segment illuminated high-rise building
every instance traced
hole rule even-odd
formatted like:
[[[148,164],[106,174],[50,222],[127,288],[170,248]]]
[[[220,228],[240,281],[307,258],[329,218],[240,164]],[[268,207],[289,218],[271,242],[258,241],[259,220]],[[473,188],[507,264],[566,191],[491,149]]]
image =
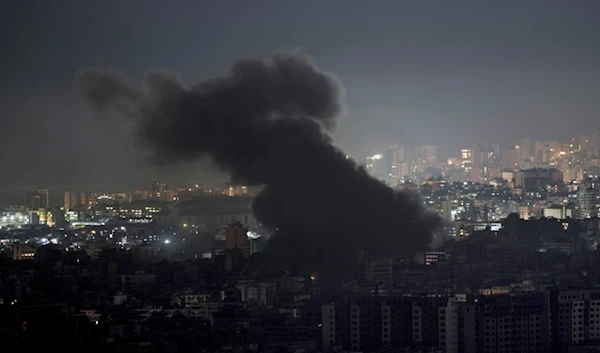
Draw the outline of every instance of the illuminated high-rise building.
[[[96,205],[99,194],[94,192],[87,192],[89,193],[84,193],[86,198],[87,203],[85,204],[89,207]]]
[[[577,219],[596,218],[599,216],[600,198],[600,185],[598,185],[598,182],[593,182],[588,180],[583,182],[579,187],[577,195]]]
[[[565,147],[565,145],[556,141],[535,141],[534,146],[534,159],[535,163],[539,166],[546,166],[550,164],[555,162],[556,159],[560,157],[560,153]]]
[[[97,204],[98,194],[94,192],[77,192],[76,195],[76,199],[77,201],[74,206],[77,207],[89,207],[93,206]]]
[[[97,201],[97,194],[90,192],[75,192],[69,190],[64,193],[63,206],[65,211],[71,210],[75,208],[84,207],[90,207],[96,205]]]
[[[397,184],[401,178],[409,174],[407,164],[405,160],[405,149],[397,146],[390,146],[385,149],[382,157],[385,171],[386,175],[393,184]]]
[[[382,155],[383,170],[384,174],[390,177],[396,177],[396,174],[394,170],[398,163],[404,161],[404,150],[396,146],[388,146],[384,151]]]
[[[430,167],[436,166],[438,160],[437,157],[437,146],[433,145],[428,145],[424,146],[419,146],[415,148],[415,154],[417,165],[420,169]]]
[[[83,192],[81,192],[77,194],[78,204],[78,206],[87,206],[88,204],[88,197],[87,193]]]
[[[473,166],[473,157],[474,153],[473,149],[469,148],[470,149],[462,149],[460,155],[460,161],[461,167],[467,171],[469,171]]]
[[[78,194],[75,192],[70,191],[66,191],[64,195],[64,204],[63,206],[65,211],[70,210],[78,206]]]

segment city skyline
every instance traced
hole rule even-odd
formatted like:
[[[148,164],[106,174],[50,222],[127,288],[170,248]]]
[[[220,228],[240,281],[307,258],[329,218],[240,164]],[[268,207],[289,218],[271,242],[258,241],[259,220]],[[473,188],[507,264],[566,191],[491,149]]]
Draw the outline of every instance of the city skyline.
[[[599,91],[598,46],[591,45],[598,30],[598,2],[555,0],[491,4],[466,0],[452,5],[439,1],[435,10],[419,2],[388,2],[376,8],[360,2],[326,2],[310,10],[298,4],[287,6],[274,1],[253,5],[238,1],[236,9],[227,5],[181,1],[172,5],[148,4],[138,13],[132,4],[115,3],[109,12],[100,5],[71,4],[68,9],[33,0],[37,13],[21,2],[8,2],[2,10],[3,22],[17,29],[2,32],[13,48],[4,59],[12,65],[4,65],[1,101],[5,126],[0,142],[2,149],[11,151],[0,156],[0,166],[11,171],[0,176],[0,192],[38,188],[115,188],[130,187],[163,179],[206,180],[218,181],[223,177],[207,164],[157,170],[147,167],[132,150],[127,137],[94,121],[71,83],[76,71],[87,66],[112,66],[138,77],[146,67],[169,67],[194,80],[215,76],[236,57],[263,56],[282,48],[301,47],[318,61],[325,71],[336,73],[346,88],[349,112],[333,133],[335,143],[359,161],[381,146],[392,144],[438,144],[440,151],[457,151],[466,143],[490,140],[506,143],[516,132],[538,140],[560,138],[562,134],[574,135],[595,127],[600,107],[593,93]],[[242,26],[211,20],[237,14],[244,21]],[[44,40],[37,37],[33,23],[43,24]],[[207,33],[220,33],[228,40],[216,41]],[[103,169],[107,164],[120,171],[118,176]],[[205,48],[191,48],[189,42],[204,42]],[[270,27],[278,28],[277,35],[264,35]],[[162,14],[170,13],[179,20],[174,23]],[[324,14],[338,13],[340,8],[346,9],[333,19]],[[44,148],[21,142],[33,140]],[[301,25],[312,22],[310,30]],[[368,25],[356,26],[363,19]],[[80,21],[71,17],[75,12]]]
[[[369,159],[373,158],[374,154],[382,157],[385,150],[389,147],[412,150],[413,155],[415,149],[431,146],[435,149],[435,157],[427,166],[436,167],[451,163],[460,162],[461,158],[460,154],[468,149],[472,150],[478,145],[486,144],[499,147],[503,158],[498,161],[501,169],[510,169],[506,164],[507,159],[513,158],[505,154],[510,150],[516,148],[522,148],[523,141],[528,141],[531,154],[529,158],[533,159],[531,165],[515,165],[512,169],[525,169],[540,166],[535,155],[536,144],[558,144],[568,151],[570,145],[578,146],[580,138],[599,136],[597,133],[586,132],[588,133],[556,140],[543,140],[537,141],[527,137],[513,139],[510,143],[504,144],[493,143],[480,141],[471,145],[465,144],[459,151],[445,151],[438,148],[437,144],[425,145],[390,144],[379,150],[366,151],[361,154],[369,156],[362,160],[355,159],[355,162],[369,170]],[[12,204],[21,204],[23,199],[28,197],[30,191],[38,189],[50,189],[60,200],[65,192],[81,192],[108,193],[129,192],[129,190],[150,188],[158,180],[165,182],[169,180],[168,173],[161,174],[160,171],[155,171],[154,179],[147,179],[147,182],[133,185],[124,185],[110,188],[100,185],[81,186],[77,185],[54,187],[50,187],[43,183],[34,185],[29,188],[18,189],[11,192],[0,192],[0,205],[5,207]],[[177,181],[167,183],[173,187],[185,187],[199,183],[217,189],[227,189],[232,183],[223,173],[220,180],[209,179],[209,183],[204,180],[193,180],[185,177]],[[599,140],[595,140],[591,146],[596,149],[600,148]],[[561,170],[560,166],[543,164],[542,168],[556,167]],[[206,167],[217,169],[207,162]],[[522,160],[528,158],[521,158],[521,152],[516,160]],[[370,172],[370,174],[378,174]]]
[[[460,153],[446,160],[438,158],[436,145],[420,146],[389,146],[377,154],[366,158],[362,165],[369,174],[394,188],[401,183],[426,181],[421,174],[412,174],[430,168],[439,169],[438,174],[428,174],[434,178],[442,177],[450,182],[467,180],[476,183],[488,183],[495,179],[501,179],[504,172],[532,169],[553,169],[561,172],[561,179],[567,184],[580,181],[586,177],[597,178],[600,173],[600,146],[597,133],[586,135],[581,135],[566,142],[550,141],[533,141],[528,138],[521,139],[519,144],[506,146],[488,143],[475,144],[471,148],[461,149]],[[199,183],[170,185],[166,183],[157,182],[149,185],[141,185],[133,189],[122,188],[114,190],[85,188],[79,189],[53,190],[53,203],[49,202],[49,189],[31,189],[25,195],[25,205],[36,209],[42,207],[59,206],[64,200],[64,210],[70,209],[70,205],[94,205],[97,197],[116,198],[117,200],[156,199],[169,202],[178,200],[177,194],[183,191],[204,190],[220,194],[232,196],[251,191],[251,195],[259,189],[228,182],[215,185]],[[0,206],[17,205],[22,204],[23,194],[13,199],[0,199]],[[451,174],[458,170],[464,172],[462,177]]]
[[[0,337],[5,347],[19,347],[19,351],[265,353],[513,353],[571,353],[598,350],[600,339],[600,79],[600,0],[439,0],[217,1],[199,0],[143,1],[5,0],[0,6],[3,50],[0,86]]]

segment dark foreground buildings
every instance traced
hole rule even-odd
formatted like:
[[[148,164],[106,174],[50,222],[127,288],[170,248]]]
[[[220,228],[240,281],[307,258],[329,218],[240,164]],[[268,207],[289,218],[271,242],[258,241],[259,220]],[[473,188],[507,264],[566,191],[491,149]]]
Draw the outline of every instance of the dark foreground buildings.
[[[0,347],[17,347],[24,352],[46,350],[91,352],[413,352],[491,352],[586,352],[600,344],[600,228],[598,219],[581,220],[541,218],[520,219],[516,214],[497,222],[460,221],[459,236],[443,238],[437,247],[408,258],[376,258],[364,254],[348,272],[348,282],[334,295],[318,275],[304,270],[281,271],[268,260],[260,228],[252,228],[241,217],[223,229],[202,220],[210,214],[204,210],[192,219],[197,204],[184,203],[178,215],[188,217],[181,226],[164,225],[156,220],[132,217],[100,222],[83,222],[72,229],[43,226],[1,228],[0,234]]]

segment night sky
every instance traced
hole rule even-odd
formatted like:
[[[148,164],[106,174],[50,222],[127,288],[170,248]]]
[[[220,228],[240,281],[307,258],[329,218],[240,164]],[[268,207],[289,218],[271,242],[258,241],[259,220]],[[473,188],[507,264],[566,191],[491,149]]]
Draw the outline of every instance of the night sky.
[[[431,143],[450,153],[481,140],[504,142],[526,135],[539,139],[565,139],[572,134],[600,130],[600,0],[459,1],[408,0],[380,1],[347,0],[309,1],[54,1],[4,0],[0,6],[2,48],[0,71],[0,195],[33,188],[119,190],[161,179],[173,183],[219,180],[207,164],[173,170],[151,170],[139,162],[126,134],[93,120],[79,91],[73,88],[74,74],[86,66],[111,67],[125,72],[138,81],[147,67],[165,67],[180,73],[190,83],[224,72],[232,61],[240,57],[263,57],[281,48],[300,48],[311,55],[321,68],[337,75],[346,88],[349,113],[340,123],[335,136],[336,143],[358,159],[386,144]]]

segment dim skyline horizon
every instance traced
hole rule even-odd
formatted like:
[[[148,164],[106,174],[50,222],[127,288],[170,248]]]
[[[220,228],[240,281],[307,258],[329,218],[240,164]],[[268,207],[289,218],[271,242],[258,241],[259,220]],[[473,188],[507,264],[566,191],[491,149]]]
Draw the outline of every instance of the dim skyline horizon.
[[[101,184],[89,185],[82,184],[62,185],[49,185],[44,183],[40,183],[9,189],[0,188],[0,207],[4,207],[21,204],[29,191],[39,189],[48,189],[53,197],[51,198],[54,202],[57,198],[62,201],[63,194],[67,191],[80,192],[100,192],[107,193],[130,192],[139,188],[148,188],[153,184],[157,182],[163,182],[174,188],[190,186],[199,183],[211,188],[226,188],[230,185],[235,185],[225,173],[219,171],[217,167],[211,162],[207,161],[203,161],[199,163],[209,169],[210,177],[203,179],[194,179],[190,173],[179,178],[173,178],[169,172],[163,173],[161,171],[162,167],[149,167],[153,174],[152,178],[147,176],[143,182],[118,185],[107,187]],[[409,145],[400,143],[396,144],[392,143],[380,143],[372,150],[363,152],[360,156],[365,155],[360,160],[351,155],[348,155],[356,161],[356,163],[364,167],[366,164],[366,158],[374,154],[382,153],[386,147],[397,146],[401,148],[432,145],[438,147],[438,163],[442,163],[451,158],[457,158],[460,154],[460,149],[456,151],[449,151],[442,149],[436,144]],[[485,143],[489,141],[479,141],[469,145],[462,146],[467,149],[472,148],[479,143]],[[517,141],[511,141],[511,143],[501,144],[504,149],[517,144]],[[190,170],[191,166],[182,165],[173,167],[177,169],[183,168]],[[569,139],[557,141],[563,143],[568,143]],[[577,136],[580,136],[592,134],[589,132],[586,134],[581,134]],[[542,139],[538,141],[552,141]],[[57,205],[62,203],[58,201]]]
[[[462,0],[451,5],[437,0],[434,7],[414,2],[390,2],[377,7],[362,3],[334,1],[309,7],[275,2],[217,4],[206,2],[175,1],[172,5],[124,3],[54,6],[42,1],[8,1],[2,6],[3,41],[14,48],[4,57],[0,98],[4,127],[0,143],[6,153],[0,154],[0,165],[10,172],[0,175],[0,193],[20,192],[35,188],[64,189],[123,189],[162,179],[176,184],[205,179],[209,185],[225,179],[205,162],[165,170],[149,168],[134,159],[127,137],[92,120],[80,93],[71,86],[76,71],[87,66],[111,66],[128,73],[136,80],[147,67],[167,67],[194,81],[218,75],[237,57],[263,57],[281,48],[302,47],[325,71],[335,73],[346,89],[349,112],[333,133],[334,143],[359,162],[385,145],[420,144],[437,145],[441,159],[477,142],[491,140],[508,144],[516,132],[536,140],[563,140],[587,131],[596,131],[600,105],[594,93],[600,91],[600,47],[594,44],[594,33],[600,32],[600,4],[592,1],[551,1],[485,3]]]
[[[325,1],[239,0],[102,0],[5,0],[0,3],[1,44],[0,95],[0,332],[5,347],[18,347],[20,351],[264,353],[580,352],[597,349],[600,339],[600,0],[329,0]]]

